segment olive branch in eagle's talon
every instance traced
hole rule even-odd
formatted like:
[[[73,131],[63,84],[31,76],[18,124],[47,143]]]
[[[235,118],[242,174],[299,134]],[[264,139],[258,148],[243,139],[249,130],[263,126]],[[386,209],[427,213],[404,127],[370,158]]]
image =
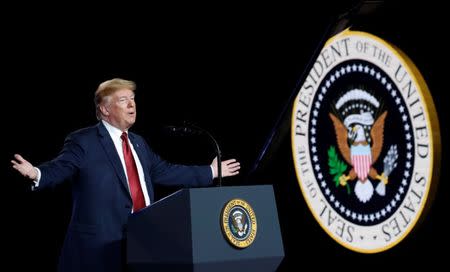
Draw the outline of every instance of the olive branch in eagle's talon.
[[[328,151],[328,164],[330,168],[329,172],[333,177],[334,183],[335,181],[335,186],[337,187],[341,184],[342,186],[346,186],[347,190],[348,195],[349,194],[351,193],[349,184],[347,183],[348,177],[344,174],[347,169],[347,165],[342,161],[338,158],[338,154],[336,152],[336,148],[333,146],[331,146]]]

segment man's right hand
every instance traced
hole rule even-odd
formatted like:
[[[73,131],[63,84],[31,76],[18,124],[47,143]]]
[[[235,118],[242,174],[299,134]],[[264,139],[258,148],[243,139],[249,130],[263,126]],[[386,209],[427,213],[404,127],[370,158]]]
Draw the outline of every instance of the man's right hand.
[[[21,155],[15,153],[13,161],[12,159],[11,161],[12,165],[14,169],[15,169],[19,172],[24,176],[32,180],[36,180],[38,176],[38,175],[37,171],[31,163],[24,159]]]

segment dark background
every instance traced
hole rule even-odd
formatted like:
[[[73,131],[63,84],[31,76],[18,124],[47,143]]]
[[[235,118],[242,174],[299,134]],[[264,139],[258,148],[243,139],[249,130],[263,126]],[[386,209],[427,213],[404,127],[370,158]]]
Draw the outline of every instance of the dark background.
[[[359,1],[337,1],[332,4],[324,1],[314,3],[290,5],[259,4],[179,4],[135,6],[122,4],[111,4],[101,7],[41,5],[5,7],[1,21],[2,49],[1,59],[3,136],[1,172],[2,225],[3,267],[13,265],[16,270],[31,268],[43,271],[54,271],[70,213],[70,193],[67,186],[61,186],[52,191],[31,193],[29,183],[9,166],[13,153],[19,153],[36,165],[50,159],[60,151],[65,136],[73,130],[96,123],[92,94],[100,82],[115,77],[130,79],[137,82],[138,121],[132,130],[143,135],[163,157],[175,162],[200,164],[210,163],[214,156],[214,148],[205,136],[181,137],[166,134],[162,127],[188,121],[210,131],[220,144],[225,159],[236,158],[243,164],[240,176],[225,179],[228,185],[274,184],[286,256],[279,270],[286,271],[288,265],[297,269],[309,265],[325,265],[338,268],[361,269],[366,266],[383,268],[388,262],[402,268],[412,268],[419,263],[446,266],[443,252],[448,244],[447,221],[449,201],[446,167],[448,144],[447,74],[448,58],[448,18],[441,4],[430,1],[419,3],[387,3],[374,12],[351,18],[348,23],[355,29],[369,31],[398,46],[415,62],[428,84],[437,108],[442,133],[442,166],[441,177],[434,203],[424,222],[399,244],[386,252],[370,255],[355,253],[340,246],[321,229],[306,206],[295,176],[290,150],[289,127],[292,95],[324,39],[331,34],[340,14],[350,10]],[[255,164],[273,131],[274,135],[259,164]],[[169,194],[178,188],[159,188],[158,197]]]

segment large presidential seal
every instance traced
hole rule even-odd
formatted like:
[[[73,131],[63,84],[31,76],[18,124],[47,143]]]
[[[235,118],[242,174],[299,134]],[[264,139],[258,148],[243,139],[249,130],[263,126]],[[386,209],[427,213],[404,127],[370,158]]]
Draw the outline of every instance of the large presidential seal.
[[[252,244],[256,236],[257,230],[257,223],[256,216],[252,208],[245,200],[239,199],[232,199],[225,205],[222,212],[221,221],[221,225],[224,235],[229,242],[234,246],[240,248],[245,248]]]
[[[394,246],[408,235],[422,216],[437,180],[437,166],[440,147],[439,127],[436,112],[428,88],[418,70],[408,57],[399,50],[381,39],[368,33],[347,30],[328,40],[299,91],[294,104],[292,119],[292,148],[296,173],[301,190],[309,208],[323,229],[340,244],[355,251],[369,253],[384,251]]]

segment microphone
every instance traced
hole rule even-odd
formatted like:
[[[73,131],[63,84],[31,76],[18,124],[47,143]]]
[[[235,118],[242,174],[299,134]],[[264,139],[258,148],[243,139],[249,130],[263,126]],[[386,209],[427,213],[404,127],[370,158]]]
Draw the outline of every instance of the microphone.
[[[222,160],[221,157],[221,153],[218,142],[216,140],[212,135],[211,133],[204,129],[195,125],[185,122],[184,121],[184,125],[178,126],[165,126],[165,128],[168,132],[183,136],[190,135],[207,135],[209,139],[213,142],[215,148],[217,159],[217,168],[218,174],[217,172],[218,180],[218,186],[221,187],[222,185],[222,169],[221,164]]]
[[[201,130],[196,129],[196,128],[185,125],[181,126],[166,126],[165,129],[170,133],[176,134],[179,135],[198,135],[203,134],[203,131]]]

